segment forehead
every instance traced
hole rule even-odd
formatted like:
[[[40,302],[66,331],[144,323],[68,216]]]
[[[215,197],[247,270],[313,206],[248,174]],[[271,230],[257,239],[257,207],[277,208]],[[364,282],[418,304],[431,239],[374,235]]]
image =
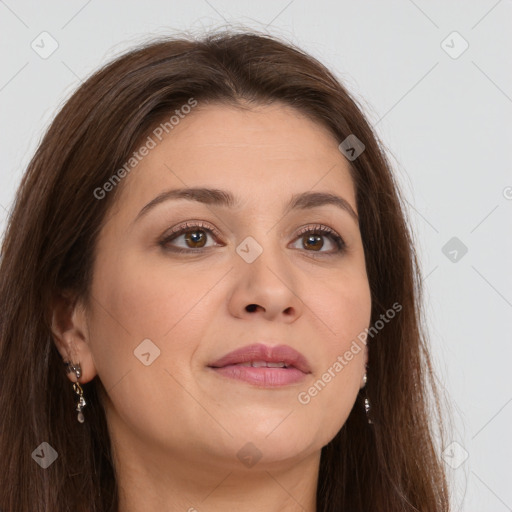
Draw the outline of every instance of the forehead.
[[[200,186],[229,190],[246,205],[272,196],[274,203],[285,202],[294,194],[309,190],[313,191],[336,192],[344,196],[356,211],[353,183],[350,175],[348,163],[338,149],[339,143],[328,129],[303,115],[297,110],[281,104],[255,107],[248,111],[218,104],[204,106],[200,105],[184,118],[159,140],[150,134],[156,144],[123,181],[118,202],[141,206],[166,189]]]

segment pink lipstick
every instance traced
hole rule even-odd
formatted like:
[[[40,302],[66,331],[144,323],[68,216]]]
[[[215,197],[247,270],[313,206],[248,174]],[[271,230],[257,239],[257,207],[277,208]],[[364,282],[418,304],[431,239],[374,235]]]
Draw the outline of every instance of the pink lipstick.
[[[260,387],[277,387],[297,383],[303,380],[311,371],[309,364],[303,355],[289,346],[285,345],[271,346],[263,344],[253,344],[236,350],[229,353],[208,366],[221,375],[232,379],[245,381]]]

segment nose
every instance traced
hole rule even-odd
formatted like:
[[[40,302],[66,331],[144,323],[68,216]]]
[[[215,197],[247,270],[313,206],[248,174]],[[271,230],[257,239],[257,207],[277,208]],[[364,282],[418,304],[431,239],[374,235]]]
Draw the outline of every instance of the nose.
[[[233,288],[228,307],[231,314],[238,318],[249,318],[257,315],[268,320],[277,320],[287,323],[292,323],[302,315],[304,305],[296,289],[299,285],[298,277],[294,275],[284,255],[279,250],[273,251],[267,248],[262,253],[254,262],[248,263],[236,255],[237,260],[232,274]]]

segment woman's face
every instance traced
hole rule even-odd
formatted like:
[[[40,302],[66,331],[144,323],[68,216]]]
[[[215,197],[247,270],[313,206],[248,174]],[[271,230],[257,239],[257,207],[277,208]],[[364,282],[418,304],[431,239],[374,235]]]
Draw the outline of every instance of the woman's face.
[[[357,220],[348,210],[356,211],[355,191],[344,156],[338,151],[338,141],[325,129],[289,107],[273,105],[242,111],[222,105],[200,106],[185,118],[141,160],[120,185],[120,194],[99,236],[94,271],[91,305],[87,315],[86,338],[93,359],[83,375],[97,373],[107,391],[106,412],[114,443],[147,457],[172,456],[173,460],[241,466],[247,454],[262,465],[299,459],[318,451],[334,437],[349,415],[362,382],[367,349],[361,344],[349,362],[344,356],[359,333],[369,326],[371,302],[361,237]],[[263,350],[247,357],[260,362],[271,358],[271,348],[283,344],[302,354],[308,368],[251,368],[234,364],[215,369],[211,365],[233,351],[253,344],[264,344]],[[190,188],[203,190],[192,194],[175,194],[146,207],[161,194]],[[316,194],[336,195],[349,205],[345,208]],[[288,360],[289,353],[274,352],[275,359]],[[344,360],[341,371],[334,363]],[[309,389],[317,383],[316,393]]]

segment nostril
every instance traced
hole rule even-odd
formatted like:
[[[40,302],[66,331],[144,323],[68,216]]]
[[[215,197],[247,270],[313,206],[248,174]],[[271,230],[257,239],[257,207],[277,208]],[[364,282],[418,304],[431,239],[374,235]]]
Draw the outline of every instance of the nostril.
[[[254,312],[257,308],[258,306],[255,304],[251,304],[247,306],[246,305],[246,310],[249,312]]]

